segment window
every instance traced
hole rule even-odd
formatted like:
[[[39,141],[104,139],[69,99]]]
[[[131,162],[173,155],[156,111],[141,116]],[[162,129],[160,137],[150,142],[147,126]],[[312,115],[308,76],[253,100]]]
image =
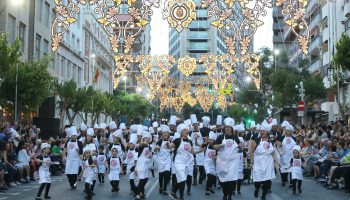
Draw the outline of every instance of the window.
[[[49,42],[48,41],[44,39],[44,43],[43,52],[44,56],[45,54],[46,56],[49,51]]]
[[[70,33],[71,32],[67,31],[64,37],[65,37],[66,42],[69,44],[70,42]]]
[[[13,43],[15,41],[16,25],[16,18],[9,14],[8,16],[7,31],[9,33],[7,37],[8,43]]]
[[[20,46],[21,44],[20,49],[22,53],[24,52],[25,44],[25,39],[26,25],[22,23],[20,23],[19,28],[19,34]]]
[[[77,80],[79,85],[81,85],[82,81],[82,69],[80,68],[78,68],[78,80]]]
[[[69,61],[67,61],[66,76],[67,80],[71,80],[72,76],[71,78],[71,71],[72,67],[71,66],[71,62]]]
[[[72,38],[71,42],[72,42],[73,49],[76,48],[75,45],[75,36],[76,35],[72,34]]]
[[[345,30],[346,32],[350,27],[350,18],[348,19],[344,22]]]
[[[81,40],[77,39],[77,48],[76,49],[80,51],[80,41]]]
[[[65,63],[66,65],[65,60],[62,56],[61,61],[61,76],[64,77],[66,76],[66,66]]]
[[[41,0],[39,1],[34,1],[37,3],[36,6],[36,12],[35,10],[37,20],[40,21],[42,20],[42,1]]]
[[[44,19],[44,23],[48,28],[50,25],[49,21],[50,19],[50,7],[49,3],[45,2],[44,14],[44,18],[43,21]]]
[[[41,55],[41,36],[37,34],[36,36],[35,49],[35,57],[36,59],[40,59]]]

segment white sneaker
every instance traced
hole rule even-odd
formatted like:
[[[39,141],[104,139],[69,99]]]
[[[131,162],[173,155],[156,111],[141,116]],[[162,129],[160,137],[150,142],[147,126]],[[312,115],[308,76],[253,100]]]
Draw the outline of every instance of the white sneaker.
[[[13,183],[10,183],[11,188],[12,187],[16,187],[18,185],[16,184],[12,182]]]

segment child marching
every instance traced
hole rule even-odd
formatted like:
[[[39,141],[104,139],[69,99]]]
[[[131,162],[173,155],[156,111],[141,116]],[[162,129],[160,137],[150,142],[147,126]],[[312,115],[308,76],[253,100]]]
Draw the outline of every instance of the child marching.
[[[305,161],[301,156],[300,158],[300,153],[301,149],[300,146],[296,145],[293,148],[293,158],[291,158],[290,163],[290,167],[289,167],[285,170],[291,169],[292,181],[293,190],[293,194],[296,194],[296,188],[298,185],[298,192],[301,193],[302,193],[301,187],[303,178],[303,167],[305,167]]]
[[[92,199],[93,181],[95,175],[94,168],[96,167],[93,161],[91,153],[92,151],[90,148],[86,147],[83,150],[83,164],[82,162],[83,168],[83,175],[85,182],[85,191],[87,195],[87,196],[84,198],[89,200]]]
[[[112,156],[109,158],[107,160],[106,164],[108,165],[109,173],[109,180],[112,187],[112,192],[118,192],[119,190],[119,182],[120,178],[119,176],[121,168],[121,160],[118,156],[118,150],[115,146],[111,151]]]

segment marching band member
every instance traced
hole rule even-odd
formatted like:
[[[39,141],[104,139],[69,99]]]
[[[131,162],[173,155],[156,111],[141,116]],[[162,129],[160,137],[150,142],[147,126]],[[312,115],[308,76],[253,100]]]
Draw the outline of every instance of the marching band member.
[[[270,125],[266,122],[263,122],[260,126],[259,130],[260,136],[255,138],[251,141],[250,164],[253,165],[253,172],[252,177],[254,182],[255,188],[254,197],[258,198],[260,186],[262,186],[263,191],[261,199],[264,200],[266,199],[266,195],[271,184],[271,180],[275,178],[274,165],[274,161],[278,163],[275,152],[275,150],[272,144],[269,139],[269,135],[268,133],[271,129]]]
[[[157,160],[158,165],[159,179],[159,193],[166,195],[168,195],[167,190],[167,186],[170,180],[171,176],[171,166],[172,162],[171,155],[171,149],[167,149],[167,144],[170,143],[169,139],[170,135],[170,131],[171,132],[169,127],[165,125],[161,125],[160,127],[161,131],[161,139],[157,141],[156,147],[158,162]]]
[[[65,169],[65,174],[67,175],[70,185],[71,189],[76,189],[77,184],[78,174],[81,160],[80,156],[81,158],[83,151],[83,146],[81,142],[77,140],[77,134],[78,136],[77,130],[75,126],[72,126],[70,129],[71,138],[66,142],[62,156],[62,162],[66,162]]]

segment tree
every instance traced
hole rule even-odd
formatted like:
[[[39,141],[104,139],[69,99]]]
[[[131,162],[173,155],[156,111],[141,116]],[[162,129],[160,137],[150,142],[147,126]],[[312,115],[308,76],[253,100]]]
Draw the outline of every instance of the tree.
[[[24,111],[36,111],[39,105],[47,98],[52,95],[54,84],[54,79],[47,70],[47,67],[51,59],[47,57],[39,60],[33,60],[23,63],[19,63],[18,68],[18,79],[17,83],[18,93],[18,102],[19,108]],[[4,105],[4,102],[10,102],[13,106],[15,98],[16,76],[17,72],[15,65],[9,65],[8,76],[3,83],[0,88],[0,98],[3,105]]]
[[[337,42],[336,47],[336,53],[334,56],[334,63],[340,67],[344,70],[350,70],[350,37],[345,33],[343,33],[339,41]]]
[[[233,118],[235,120],[236,124],[240,122],[242,118],[246,118],[249,117],[248,114],[247,108],[246,110],[241,104],[234,104],[234,105],[228,108],[228,112],[229,116]]]
[[[3,33],[1,34],[0,35],[0,84],[1,86],[1,81],[5,81],[3,80],[7,77],[10,69],[12,65],[13,66],[18,62],[21,55],[20,49],[20,45],[19,40],[17,40],[12,44],[8,44],[7,38],[7,34]]]
[[[63,123],[64,117],[67,113],[67,116],[70,115],[69,110],[76,101],[77,89],[77,84],[72,80],[56,85],[56,92],[59,98],[58,103],[57,101],[58,105],[60,114],[60,123],[63,128]]]
[[[145,98],[144,97],[134,93],[135,94],[126,94],[122,96],[120,96],[120,104],[125,106],[121,107],[120,114],[127,115],[130,120],[132,120],[136,118],[142,118],[148,116],[155,108],[155,106],[153,105]]]
[[[316,99],[321,99],[326,97],[327,91],[323,83],[322,77],[318,75],[316,76],[311,76],[307,77],[304,81],[304,87],[306,96],[305,97],[305,101],[312,101]]]

